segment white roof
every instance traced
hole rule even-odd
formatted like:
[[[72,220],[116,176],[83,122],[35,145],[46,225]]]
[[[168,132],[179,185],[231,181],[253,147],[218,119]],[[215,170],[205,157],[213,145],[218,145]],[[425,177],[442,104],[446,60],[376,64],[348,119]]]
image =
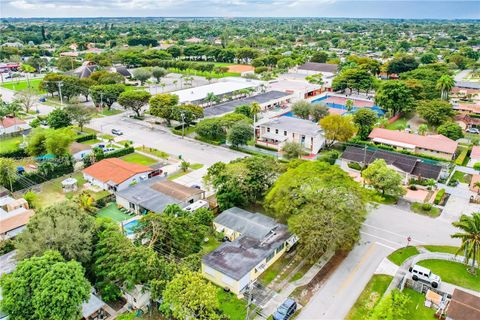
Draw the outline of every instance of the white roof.
[[[384,144],[393,145],[399,147],[411,149],[415,149],[416,146],[411,144],[404,143],[381,138],[373,138],[372,141]]]
[[[179,102],[182,103],[191,102],[201,100],[206,98],[209,93],[213,93],[218,96],[235,91],[250,88],[258,87],[262,82],[252,80],[250,81],[238,81],[228,80],[226,81],[218,82],[202,86],[180,90],[171,93],[179,96]]]
[[[315,90],[321,89],[321,85],[309,83],[308,81],[302,80],[293,80],[279,79],[281,80],[272,81],[269,83],[269,87],[271,90],[286,91],[296,91],[307,92]]]

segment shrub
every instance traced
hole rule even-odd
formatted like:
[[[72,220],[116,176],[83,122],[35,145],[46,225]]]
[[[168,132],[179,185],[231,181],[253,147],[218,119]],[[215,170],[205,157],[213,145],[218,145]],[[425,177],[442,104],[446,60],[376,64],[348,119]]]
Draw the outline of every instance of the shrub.
[[[23,195],[23,197],[27,202],[30,208],[35,208],[36,204],[37,196],[38,198],[37,194],[32,191],[29,191]]]
[[[75,141],[80,143],[81,142],[87,141],[90,140],[96,139],[97,137],[95,133],[90,134],[82,135],[76,138]]]
[[[278,150],[272,147],[270,147],[263,145],[259,144],[255,144],[255,147],[266,150],[277,152]]]
[[[339,158],[340,154],[340,152],[336,150],[331,150],[321,155],[318,159],[320,161],[326,162],[332,165],[334,165],[336,160]],[[356,169],[359,170],[361,169]]]
[[[96,160],[99,161],[103,159],[110,158],[116,158],[129,154],[133,153],[136,150],[132,147],[128,147],[126,148],[115,150],[110,152],[96,155]]]
[[[469,149],[464,147],[456,159],[455,162],[456,165],[463,165],[463,163],[468,154]]]
[[[411,185],[410,187],[409,185],[409,189],[413,191],[416,191],[417,189],[418,188],[414,185]]]
[[[475,163],[473,167],[475,170],[479,170],[480,172],[480,162],[476,162],[478,163]]]
[[[422,210],[427,211],[431,211],[432,209],[432,205],[429,203],[423,203],[422,206]]]
[[[15,249],[13,240],[9,239],[5,240],[0,241],[0,255],[3,255],[8,253],[14,250]]]
[[[444,195],[445,195],[445,189],[440,189],[437,193],[434,200],[434,204],[438,205],[441,201],[442,200]]]
[[[356,170],[361,171],[362,168],[360,164],[355,162],[349,162],[348,165],[349,168]]]
[[[19,149],[15,150],[6,152],[0,153],[0,158],[22,158],[29,157],[29,156],[25,150],[26,149]]]

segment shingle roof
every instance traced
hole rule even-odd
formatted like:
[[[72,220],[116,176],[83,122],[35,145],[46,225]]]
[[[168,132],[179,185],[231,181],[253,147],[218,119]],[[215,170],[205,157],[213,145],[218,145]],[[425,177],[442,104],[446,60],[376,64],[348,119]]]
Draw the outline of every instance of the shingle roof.
[[[457,320],[467,320],[480,319],[480,297],[471,294],[458,289],[455,289],[453,293],[452,298],[446,310],[447,317]]]
[[[108,158],[100,161],[83,170],[83,174],[84,173],[100,181],[105,182],[111,181],[118,184],[121,183],[137,174],[151,172],[152,168],[142,165],[127,162],[117,158]]]
[[[157,191],[181,201],[183,201],[189,197],[200,194],[204,193],[204,191],[200,189],[195,188],[186,186],[175,182],[167,180],[164,180],[151,185],[151,188]]]
[[[308,62],[306,63],[298,66],[298,69],[303,70],[307,70],[321,72],[325,72],[334,73],[338,70],[338,65],[336,64],[319,63],[313,62]]]
[[[442,135],[428,135],[424,136],[416,134],[413,134],[401,131],[396,131],[380,128],[376,128],[370,133],[369,138],[372,139],[381,139],[408,144],[414,145],[414,146],[430,150],[438,151],[453,154],[457,150],[458,143]]]
[[[265,237],[278,225],[273,218],[258,213],[254,213],[235,207],[233,207],[223,212],[214,219],[214,222],[240,233],[254,238],[261,239]]]
[[[353,146],[348,146],[341,156],[342,159],[369,164],[378,159],[384,159],[388,165],[391,165],[407,173],[420,177],[430,179],[438,179],[442,169],[442,167],[432,164],[424,162],[420,158],[389,151],[376,149],[366,149]]]

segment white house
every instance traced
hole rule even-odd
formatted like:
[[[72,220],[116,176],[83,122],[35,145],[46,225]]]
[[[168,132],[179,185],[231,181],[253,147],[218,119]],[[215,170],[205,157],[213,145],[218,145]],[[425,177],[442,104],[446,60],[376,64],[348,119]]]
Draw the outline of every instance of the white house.
[[[299,143],[311,154],[316,154],[325,144],[325,140],[322,129],[314,122],[293,117],[283,116],[277,118],[262,120],[255,124],[256,142],[259,145],[272,148],[280,151],[286,142],[295,142]]]
[[[129,186],[148,179],[152,177],[160,174],[160,170],[155,170],[150,167],[142,165],[127,162],[117,158],[110,158],[108,159],[104,159],[88,167],[82,171],[83,173],[84,179],[93,185],[97,186],[105,190],[118,191],[125,189]]]
[[[20,119],[14,117],[10,117],[6,117],[0,121],[0,135],[7,134],[24,133],[26,134],[32,128],[26,122]]]

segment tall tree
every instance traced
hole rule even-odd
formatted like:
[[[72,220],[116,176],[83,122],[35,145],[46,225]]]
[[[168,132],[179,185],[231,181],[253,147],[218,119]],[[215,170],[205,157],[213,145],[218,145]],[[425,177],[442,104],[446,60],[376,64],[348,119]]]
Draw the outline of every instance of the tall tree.
[[[424,100],[419,102],[416,109],[418,114],[430,124],[434,126],[437,126],[448,121],[452,120],[452,117],[456,114],[451,104],[446,101],[440,100]]]
[[[367,184],[371,186],[375,189],[382,192],[382,194],[385,194],[397,197],[405,194],[406,192],[402,185],[403,178],[398,172],[393,169],[387,167],[385,160],[381,159],[377,159],[369,165],[366,169],[362,171],[362,176]]]
[[[438,127],[436,132],[447,137],[453,140],[457,140],[464,137],[463,130],[461,126],[455,122],[446,122]]]
[[[163,68],[158,67],[154,67],[153,69],[152,67],[152,75],[156,80],[158,84],[163,76],[164,77],[167,73],[167,71]]]
[[[149,92],[141,90],[135,90],[131,91],[127,91],[121,93],[118,99],[118,103],[126,109],[130,109],[135,112],[138,117],[142,116],[141,113],[143,107],[148,104],[150,97],[151,99],[151,95]]]
[[[17,179],[17,170],[16,168],[14,159],[8,158],[0,158],[0,185],[1,185],[7,188],[12,191],[13,191],[13,184]]]
[[[333,114],[326,116],[319,121],[320,125],[323,129],[327,140],[326,147],[329,148],[336,142],[343,142],[347,141],[355,135],[356,129],[351,117],[347,116],[343,116],[335,114]]]
[[[151,97],[149,101],[150,107],[150,114],[164,119],[167,121],[168,125],[170,125],[171,120],[174,119],[173,114],[173,108],[178,104],[179,98],[177,95],[171,94],[158,94]]]
[[[282,151],[285,158],[290,159],[297,159],[306,153],[303,146],[300,143],[296,142],[286,142],[282,148]]]
[[[30,112],[31,108],[33,108],[36,102],[37,97],[35,95],[32,91],[28,90],[20,90],[22,91],[17,91],[15,94],[15,101],[24,109],[26,113]]]
[[[444,74],[438,80],[436,84],[436,89],[441,91],[441,98],[444,100],[448,100],[448,97],[450,92],[455,85],[455,81],[451,76]]]
[[[375,100],[377,104],[385,110],[391,111],[393,116],[400,112],[406,112],[411,111],[414,105],[414,101],[412,92],[404,82],[396,80],[384,81],[378,90],[377,89]]]
[[[84,271],[81,265],[74,260],[66,262],[57,251],[46,251],[42,256],[29,258],[21,261],[13,272],[2,277],[0,283],[3,298],[0,302],[1,309],[12,319],[67,320],[75,320],[81,318],[81,304],[87,301],[90,295],[90,285],[84,276]]]
[[[83,131],[84,126],[90,122],[95,112],[95,108],[86,106],[78,105],[70,105],[65,108],[73,122],[77,124],[80,129],[80,131]]]
[[[464,254],[467,265],[471,259],[471,263],[470,272],[475,273],[476,271],[475,264],[480,261],[480,213],[477,212],[472,214],[471,216],[466,215],[462,215],[458,221],[452,223],[455,227],[463,230],[450,236],[453,238],[460,239],[462,243],[456,254],[462,253]]]
[[[366,108],[362,108],[356,112],[353,116],[353,120],[358,128],[357,136],[359,136],[361,140],[366,140],[368,137],[378,119],[376,112],[370,109]]]
[[[230,142],[232,146],[237,147],[240,145],[244,145],[253,138],[253,129],[251,125],[245,122],[240,122],[233,125],[228,132],[228,136],[227,137]]]
[[[303,119],[309,119],[311,108],[312,104],[306,101],[302,100],[301,101],[295,102],[292,107],[292,112],[297,116]]]
[[[95,85],[90,87],[90,94],[95,104],[96,105],[103,108],[105,105],[109,111],[112,106],[118,99],[121,93],[125,91],[125,86],[121,84],[109,84],[107,85]]]
[[[133,70],[133,76],[136,80],[140,81],[141,85],[143,86],[145,82],[151,78],[152,76],[152,72],[148,69],[144,68],[141,68]]]
[[[53,111],[49,113],[47,120],[48,124],[51,128],[56,129],[67,127],[71,125],[71,118],[69,113],[64,109],[57,108],[53,110]]]

